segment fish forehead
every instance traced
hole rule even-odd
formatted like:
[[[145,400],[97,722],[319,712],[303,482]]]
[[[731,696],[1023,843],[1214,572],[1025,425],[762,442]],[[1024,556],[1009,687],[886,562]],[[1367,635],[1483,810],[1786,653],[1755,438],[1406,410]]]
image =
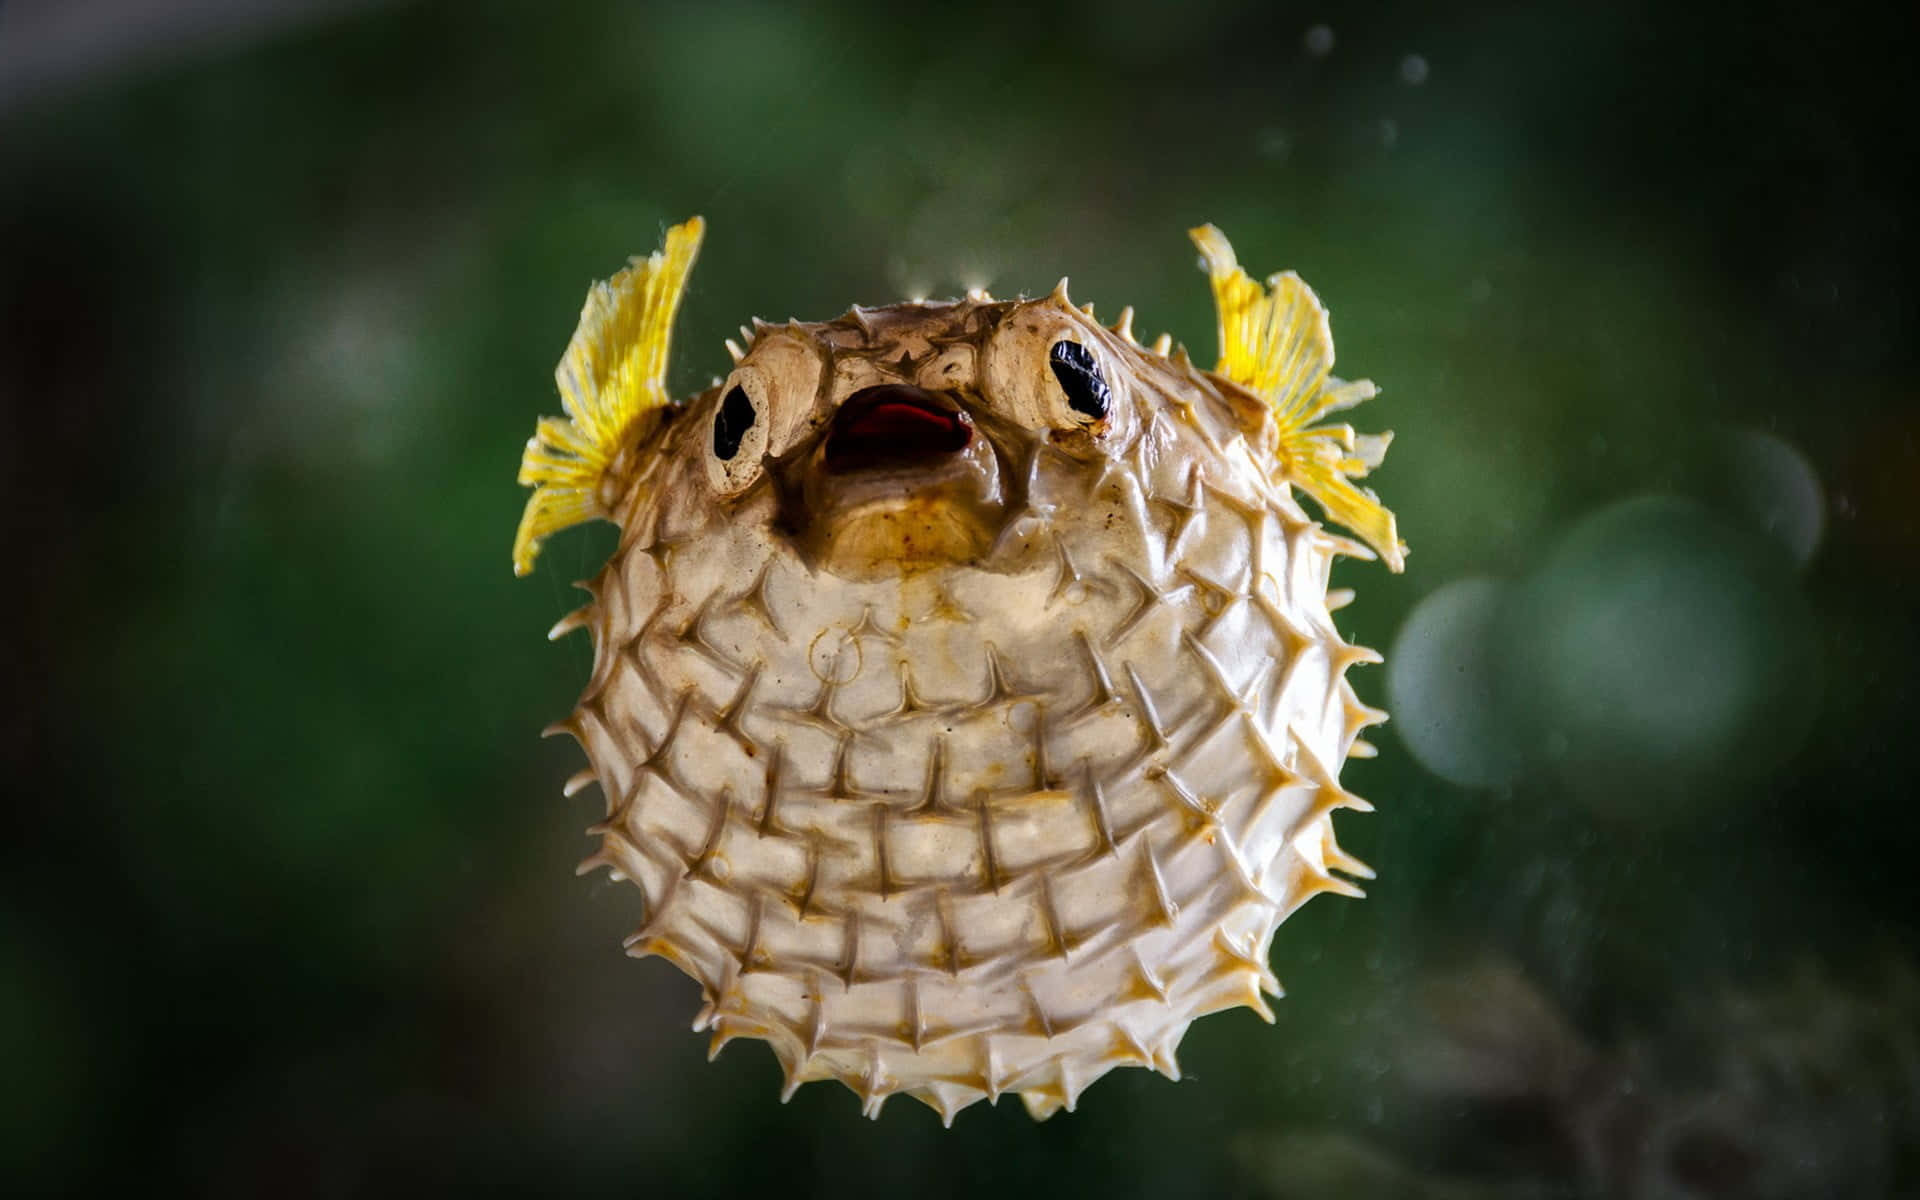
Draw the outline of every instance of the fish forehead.
[[[756,322],[742,362],[780,373],[783,362],[772,346],[783,350],[799,343],[821,364],[827,385],[820,398],[833,405],[864,387],[887,383],[909,384],[935,390],[971,389],[976,386],[980,355],[1003,315],[1014,307],[1014,302],[957,301],[909,302],[880,307],[855,306],[833,320],[808,322],[794,320],[777,326]]]
[[[1172,357],[1151,351],[1096,320],[1088,309],[1077,308],[1056,295],[1035,298],[910,301],[881,306],[856,305],[840,316],[826,321],[790,321],[779,326],[755,321],[743,361],[759,363],[766,357],[755,353],[770,336],[807,344],[826,365],[831,385],[825,398],[834,405],[864,387],[882,383],[904,383],[937,391],[979,388],[981,359],[989,342],[1014,314],[1048,311],[1069,322],[1081,336],[1099,341],[1110,358],[1127,373],[1142,398],[1181,399],[1203,393],[1237,411],[1242,422],[1253,424],[1264,415],[1257,402],[1229,381],[1194,367],[1181,352]],[[682,402],[688,408],[710,398],[704,393]]]
[[[979,344],[1016,305],[1016,301],[980,301],[967,299],[956,301],[907,302],[878,307],[856,306],[832,321],[800,324],[799,328],[817,340],[823,348],[842,355],[870,357],[883,356],[901,349],[929,349],[956,344]]]

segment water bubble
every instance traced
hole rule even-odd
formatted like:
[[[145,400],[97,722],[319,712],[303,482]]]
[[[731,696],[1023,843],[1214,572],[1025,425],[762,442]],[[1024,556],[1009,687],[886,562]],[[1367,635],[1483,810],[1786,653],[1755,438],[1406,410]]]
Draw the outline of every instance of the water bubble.
[[[1394,730],[1416,760],[1433,774],[1464,787],[1495,787],[1512,781],[1522,764],[1522,743],[1513,722],[1505,718],[1497,701],[1500,619],[1506,585],[1490,579],[1465,579],[1446,584],[1420,601],[1402,624],[1388,657],[1388,685]]]
[[[1417,54],[1408,54],[1399,63],[1398,73],[1402,82],[1410,86],[1418,86],[1425,82],[1429,74],[1429,66],[1425,58]]]
[[[1821,483],[1811,463],[1797,448],[1772,434],[1751,430],[1730,431],[1720,447],[1722,474],[1716,490],[1737,514],[1759,532],[1784,548],[1796,564],[1804,566],[1812,557],[1823,536],[1826,514]]]
[[[1308,53],[1315,57],[1324,57],[1332,51],[1335,43],[1334,32],[1325,24],[1316,24],[1307,30],[1304,36],[1304,45]]]
[[[1699,504],[1670,497],[1644,497],[1604,509],[1575,527],[1517,601],[1506,687],[1541,745],[1564,738],[1564,750],[1550,761],[1571,794],[1598,809],[1635,820],[1669,819],[1699,806],[1779,763],[1803,738],[1818,699],[1810,615],[1789,571],[1741,529],[1722,522]]]

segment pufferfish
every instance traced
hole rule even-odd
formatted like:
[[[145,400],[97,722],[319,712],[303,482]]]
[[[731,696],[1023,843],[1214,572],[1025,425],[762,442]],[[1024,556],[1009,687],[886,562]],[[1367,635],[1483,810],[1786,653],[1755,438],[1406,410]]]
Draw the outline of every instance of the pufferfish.
[[[1322,420],[1375,395],[1373,383],[1337,380],[1327,311],[1292,272],[1255,284],[1213,226],[1193,230],[1219,311],[1220,359],[1208,372],[1162,338],[1137,344],[1130,309],[1105,326],[1058,288],[1046,297],[856,306],[832,321],[743,327],[730,375],[680,401],[665,386],[670,328],[704,231],[699,217],[669,230],[662,249],[592,288],[556,377],[566,417],[540,420],[519,472],[531,495],[512,551],[516,573],[527,574],[546,535],[596,517],[619,525],[618,549],[553,635],[590,630],[595,664],[577,709],[550,730],[573,735],[591,760],[564,792],[597,784],[606,800],[598,850],[581,865],[638,885],[643,921],[625,942],[632,955],[665,957],[702,987],[695,1031],[767,1042],[794,1088],[837,1078],[875,1115],[900,1092],[951,1118],[971,1102],[1016,1092],[1036,1119],[1073,1106],[1087,1085],[1116,1066],[1147,1066],[1177,1079],[1176,1046],[1195,1017],[1280,995],[1267,955],[1277,925],[1316,893],[1356,895],[1371,871],[1336,845],[1331,814],[1370,806],[1339,784],[1339,769],[1385,714],[1358,701],[1345,672],[1380,657],[1336,632],[1329,572],[1337,555],[1403,561],[1393,515],[1353,480],[1379,463],[1388,441]],[[1330,532],[1300,507],[1296,488],[1360,540]]]

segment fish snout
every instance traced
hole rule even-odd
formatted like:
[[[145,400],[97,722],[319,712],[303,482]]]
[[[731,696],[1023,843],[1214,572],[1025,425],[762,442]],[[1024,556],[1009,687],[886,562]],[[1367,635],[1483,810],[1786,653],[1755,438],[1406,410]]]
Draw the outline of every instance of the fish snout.
[[[806,466],[799,520],[816,555],[831,568],[862,577],[915,566],[974,559],[984,554],[1005,507],[999,457],[960,396],[900,383],[865,387],[843,400]]]

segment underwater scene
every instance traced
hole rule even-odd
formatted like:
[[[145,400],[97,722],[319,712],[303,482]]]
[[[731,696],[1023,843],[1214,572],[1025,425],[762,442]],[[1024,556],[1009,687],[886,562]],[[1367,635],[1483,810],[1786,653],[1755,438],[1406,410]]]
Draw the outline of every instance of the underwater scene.
[[[15,582],[0,594],[8,804],[0,887],[0,1188],[8,1194],[1042,1196],[1693,1200],[1920,1195],[1920,822],[1912,803],[1920,660],[1920,359],[1908,60],[1920,23],[1904,5],[1127,3],[925,10],[851,0],[812,5],[402,0],[0,0],[0,485]]]

